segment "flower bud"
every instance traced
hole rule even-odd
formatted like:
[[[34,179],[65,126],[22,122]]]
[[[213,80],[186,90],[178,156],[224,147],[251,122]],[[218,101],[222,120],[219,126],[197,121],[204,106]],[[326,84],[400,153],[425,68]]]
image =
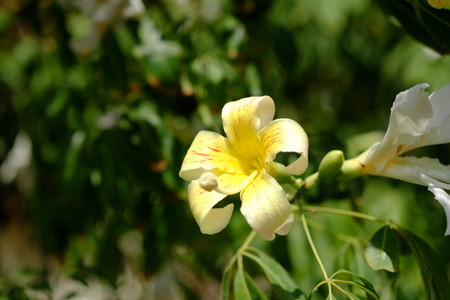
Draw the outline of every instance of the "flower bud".
[[[324,156],[319,166],[319,175],[318,180],[321,181],[325,181],[330,180],[339,173],[344,162],[344,155],[342,151],[338,150],[332,150]]]

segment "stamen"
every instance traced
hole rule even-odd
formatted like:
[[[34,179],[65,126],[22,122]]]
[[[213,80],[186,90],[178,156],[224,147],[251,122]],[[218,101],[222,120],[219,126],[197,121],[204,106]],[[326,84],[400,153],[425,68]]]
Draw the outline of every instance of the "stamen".
[[[199,183],[201,187],[207,191],[211,191],[215,189],[218,186],[217,177],[216,175],[210,172],[205,172],[200,176],[199,181]]]

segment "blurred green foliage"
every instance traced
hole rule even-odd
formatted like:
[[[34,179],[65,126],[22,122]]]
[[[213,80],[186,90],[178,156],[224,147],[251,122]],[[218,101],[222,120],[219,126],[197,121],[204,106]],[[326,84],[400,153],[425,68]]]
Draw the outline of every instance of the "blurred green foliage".
[[[26,299],[32,290],[57,291],[57,282],[45,281],[46,275],[56,268],[87,286],[93,285],[92,276],[111,286],[124,295],[131,284],[139,281],[142,294],[161,295],[171,286],[174,299],[209,299],[218,293],[220,278],[229,258],[251,229],[236,211],[227,230],[213,236],[202,236],[187,204],[187,184],[177,176],[182,160],[196,133],[203,128],[221,132],[220,108],[227,102],[251,95],[268,94],[276,101],[277,116],[295,119],[305,128],[310,140],[310,172],[316,170],[323,155],[333,149],[342,149],[348,159],[367,144],[357,145],[355,135],[386,128],[390,108],[396,94],[420,82],[428,82],[432,92],[450,81],[450,57],[441,56],[409,37],[373,2],[365,0],[316,1],[296,0],[165,0],[144,2],[145,10],[131,18],[119,18],[100,26],[72,1],[41,1],[0,2],[0,162],[5,162],[21,132],[32,142],[30,162],[4,175],[0,187],[0,236],[16,225],[28,234],[12,236],[27,241],[21,249],[26,257],[38,257],[23,265],[14,255],[15,248],[0,245],[0,261],[16,260],[17,264],[0,268],[0,299]],[[449,270],[450,240],[444,238],[445,218],[442,209],[425,188],[389,180],[366,178],[345,184],[326,183],[310,193],[306,201],[357,210],[394,221],[425,239],[441,255],[442,263]],[[421,299],[425,294],[417,263],[407,256],[398,273],[372,272],[363,260],[365,244],[379,228],[348,218],[319,214],[311,217],[312,233],[329,269],[350,268],[371,279],[382,298]],[[270,253],[289,271],[302,290],[309,291],[322,279],[302,231],[296,226],[289,235],[268,243],[257,239],[258,247]],[[97,47],[88,52],[77,52],[72,44],[96,27],[101,28]],[[450,163],[447,145],[423,150],[424,154],[440,158],[443,163]],[[331,234],[330,230],[355,237],[344,241]],[[260,271],[251,269],[246,271],[256,280]],[[135,281],[127,280],[130,271]],[[6,243],[19,244],[9,238]]]

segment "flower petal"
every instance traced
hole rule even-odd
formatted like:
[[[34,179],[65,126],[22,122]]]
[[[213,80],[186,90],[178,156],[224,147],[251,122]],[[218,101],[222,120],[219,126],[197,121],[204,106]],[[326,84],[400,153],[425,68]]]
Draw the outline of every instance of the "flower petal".
[[[416,158],[418,157],[394,157],[378,175],[378,176],[382,176],[396,179],[420,185],[426,185],[421,178],[421,173],[444,182],[450,182],[450,166],[446,166],[439,162],[439,160],[426,157]]]
[[[259,144],[258,131],[273,119],[275,111],[275,106],[272,98],[265,96],[260,97],[249,97],[236,101],[227,103],[222,110],[222,117],[224,130],[233,147],[248,157],[254,156],[259,150]]]
[[[254,171],[250,176],[237,174],[220,174],[217,179],[218,183],[218,186],[215,190],[220,193],[228,195],[232,195],[242,191],[250,182],[254,179],[258,172]]]
[[[260,236],[267,240],[271,240],[275,238],[275,233],[282,235],[287,234],[293,226],[294,220],[293,211],[284,191],[274,178],[266,174],[261,172],[250,185],[245,188],[241,193],[241,198],[242,202],[241,211],[249,224]]]
[[[432,106],[433,116],[429,123],[429,127],[426,133],[422,135],[419,141],[415,143],[413,148],[416,148],[424,146],[441,144],[450,143],[450,84],[448,84],[436,91],[430,95],[429,100]],[[405,148],[405,151],[409,150],[409,148]]]
[[[195,219],[200,228],[201,232],[205,234],[214,234],[224,229],[227,225],[231,217],[234,205],[230,204],[223,208],[212,208],[221,200],[227,196],[213,190],[211,191],[207,191],[202,188],[197,180],[193,180],[189,185],[188,189],[189,201],[192,212]]]
[[[301,155],[298,159],[289,165],[284,170],[284,172],[296,175],[302,174],[306,169],[308,165],[308,138],[302,127],[295,121],[288,119],[278,119],[269,123],[260,131],[259,135],[261,139],[261,146],[263,150],[263,154],[265,158],[265,162],[273,161],[279,152],[294,152]]]
[[[428,185],[428,190],[432,192],[434,195],[436,200],[441,204],[444,209],[446,215],[447,221],[447,227],[445,232],[445,236],[450,235],[450,195],[445,192],[443,188],[450,189],[450,187],[448,184],[444,184],[440,182],[435,180],[432,178],[425,175],[421,176],[422,181]]]
[[[367,172],[371,174],[378,174],[384,167],[388,160],[406,151],[402,147],[415,144],[427,130],[431,119],[433,115],[432,107],[428,99],[428,94],[423,90],[429,86],[424,83],[415,86],[405,91],[398,94],[391,110],[391,114],[388,129],[381,143],[369,153],[366,162]]]
[[[200,131],[195,138],[184,159],[179,175],[183,179],[190,181],[198,179],[203,172],[218,169],[223,173],[238,174],[245,174],[244,170],[248,170],[248,161],[240,157],[240,156],[234,149],[230,148],[228,140],[224,137],[214,132],[204,131]]]

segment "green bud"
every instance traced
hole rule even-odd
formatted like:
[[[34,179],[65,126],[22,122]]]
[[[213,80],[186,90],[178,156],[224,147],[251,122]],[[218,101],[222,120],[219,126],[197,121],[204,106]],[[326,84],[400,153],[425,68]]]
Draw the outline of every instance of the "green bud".
[[[321,181],[325,181],[330,180],[334,177],[340,172],[344,162],[344,155],[342,151],[338,150],[332,150],[324,156],[319,166],[319,172],[318,180]]]

